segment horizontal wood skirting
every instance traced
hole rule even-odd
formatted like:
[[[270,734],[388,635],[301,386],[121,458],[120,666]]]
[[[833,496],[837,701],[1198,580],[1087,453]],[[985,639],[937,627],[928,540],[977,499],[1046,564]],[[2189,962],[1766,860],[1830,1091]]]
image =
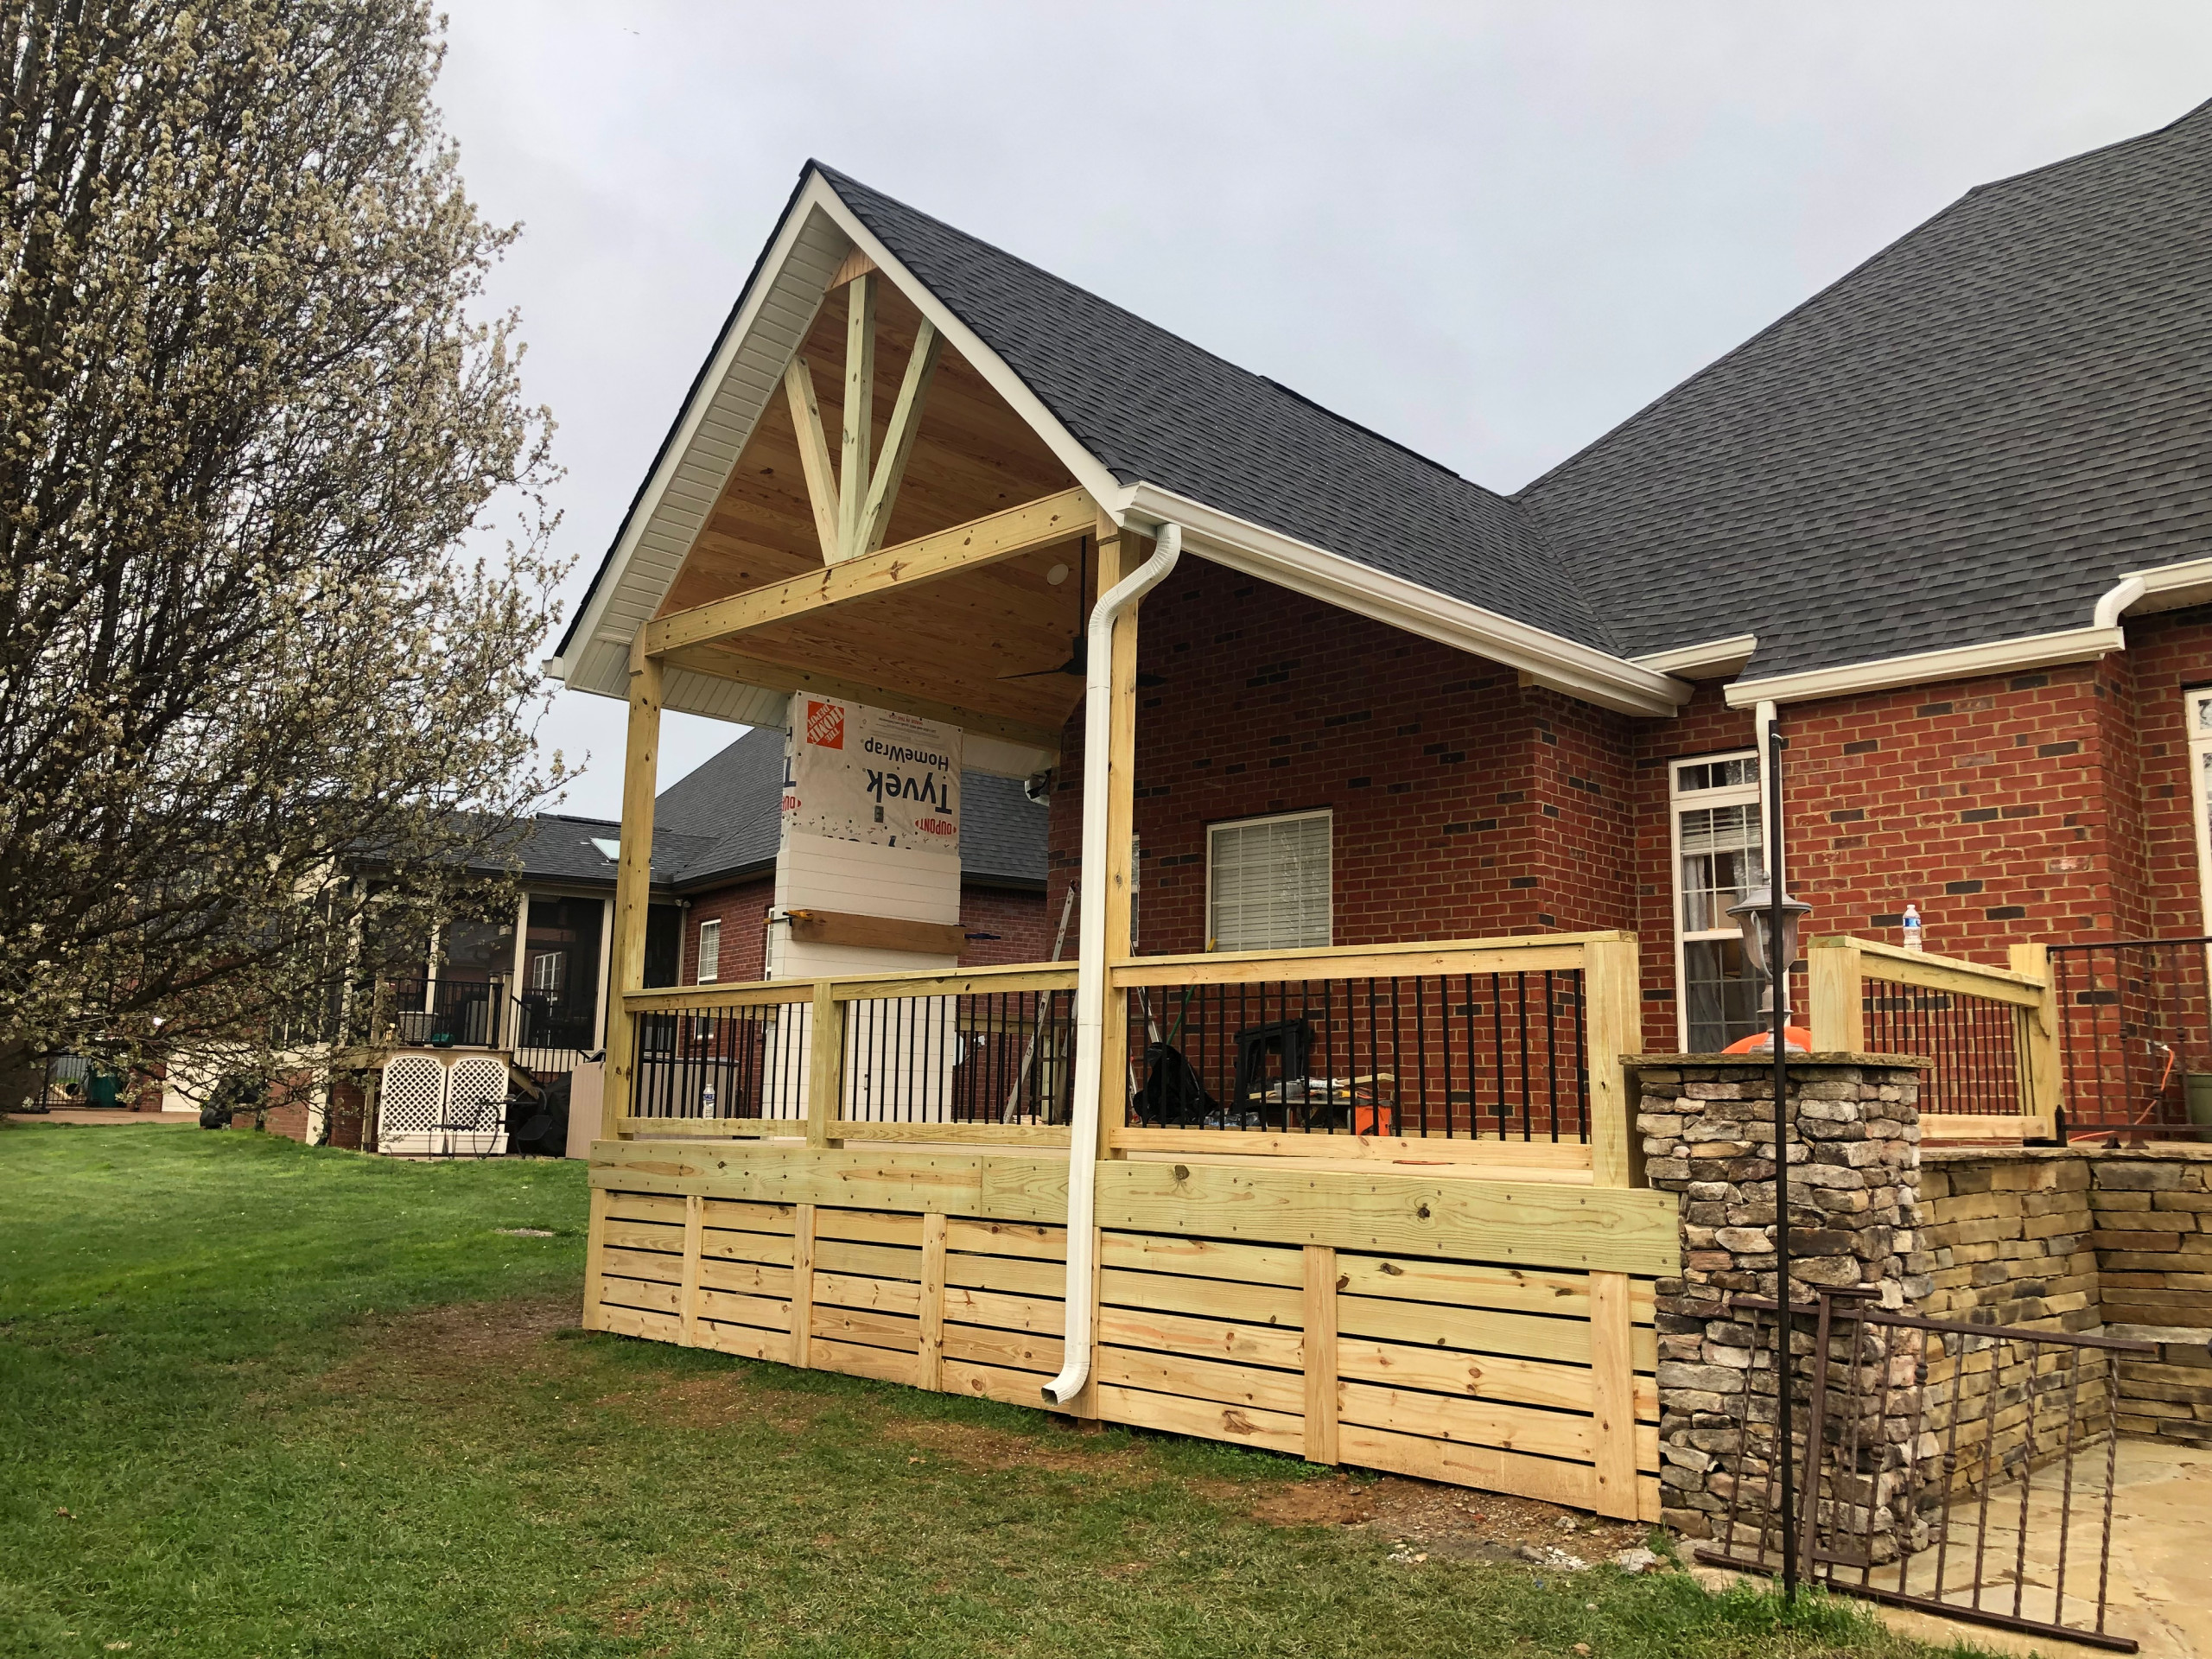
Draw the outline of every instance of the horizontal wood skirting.
[[[1465,1176],[1441,1167],[1419,1173],[1317,1169],[1285,1158],[1267,1167],[1205,1163],[1193,1157],[1181,1162],[1105,1160],[1096,1166],[1098,1224],[1108,1229],[1501,1263],[1508,1266],[1670,1276],[1680,1270],[1677,1199],[1664,1192]],[[1065,1223],[1068,1176],[1066,1157],[901,1146],[812,1147],[781,1144],[647,1142],[596,1141],[591,1178],[595,1187],[762,1202],[920,1211],[1018,1222]]]

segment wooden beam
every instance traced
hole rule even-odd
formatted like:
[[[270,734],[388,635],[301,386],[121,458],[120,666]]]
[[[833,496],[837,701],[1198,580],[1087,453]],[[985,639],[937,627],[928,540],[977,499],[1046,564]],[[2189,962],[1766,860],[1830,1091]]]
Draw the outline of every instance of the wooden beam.
[[[1082,880],[1104,883],[1105,949],[1109,965],[1127,960],[1135,953],[1130,931],[1133,887],[1134,783],[1136,712],[1137,607],[1128,607],[1115,620],[1109,645],[1109,696],[1106,791],[1106,868],[1102,871],[1083,870]],[[1125,1126],[1128,1111],[1128,990],[1109,984],[1106,995],[1097,1156],[1103,1160],[1127,1156],[1113,1146],[1113,1131]],[[1096,600],[1132,573],[1150,552],[1149,544],[1123,530],[1102,508],[1094,518],[1097,550]]]
[[[1642,1052],[1642,1007],[1637,944],[1633,940],[1597,941],[1584,946],[1583,980],[1586,1007],[1588,1139],[1592,1182],[1599,1186],[1627,1187],[1639,1185],[1641,1139],[1635,1128],[1636,1104],[1624,1060]]]
[[[931,1211],[923,1216],[921,1279],[919,1301],[919,1372],[917,1386],[931,1391],[943,1389],[944,1337],[948,1218],[944,1213]]]
[[[619,1137],[620,1121],[627,1115],[633,1091],[633,1027],[620,996],[643,988],[644,959],[650,896],[651,863],[664,667],[658,660],[633,650],[630,672],[630,695],[615,901],[615,929],[610,977],[615,994],[607,1031],[607,1061],[602,1109],[603,1132],[610,1138]]]
[[[863,523],[870,481],[874,375],[876,276],[863,272],[847,285],[848,308],[837,557],[842,560],[866,552]]]
[[[1302,1354],[1304,1375],[1304,1455],[1308,1461],[1332,1466],[1339,1461],[1338,1408],[1339,1402],[1337,1250],[1327,1245],[1305,1246],[1305,1265]]]
[[[668,665],[779,692],[804,690],[957,725],[964,730],[1050,753],[1058,752],[1062,740],[1061,729],[962,709],[930,699],[913,697],[891,689],[782,664],[708,645],[670,652],[662,660]]]
[[[809,1026],[806,1145],[816,1149],[834,1145],[843,1090],[847,1020],[845,1005],[836,999],[831,982],[817,980]]]
[[[859,276],[874,272],[880,269],[873,260],[857,247],[849,251],[828,285],[833,289],[854,280]]]
[[[795,357],[785,368],[785,383],[804,474],[825,567],[836,562],[839,546],[837,486],[809,363],[802,357]]]
[[[898,918],[817,910],[789,911],[791,938],[797,942],[932,954],[958,956],[966,945],[966,930],[963,923],[935,924]]]
[[[878,551],[887,531],[920,423],[923,406],[942,351],[942,337],[927,320],[921,322],[886,435],[884,450],[868,489],[860,542],[851,551],[857,554]]]
[[[645,652],[658,655],[738,635],[766,624],[788,620],[819,609],[949,576],[1072,539],[1090,530],[1096,505],[1086,491],[1077,488],[1039,499],[837,564],[659,617],[645,625]]]
[[[1598,1512],[1611,1518],[1635,1520],[1638,1513],[1637,1395],[1628,1274],[1612,1271],[1592,1271],[1589,1276],[1591,1361],[1594,1402],[1591,1427]]]
[[[1862,953],[1852,944],[1826,943],[1808,953],[1808,1005],[1806,1025],[1815,1052],[1857,1053],[1865,1050]]]

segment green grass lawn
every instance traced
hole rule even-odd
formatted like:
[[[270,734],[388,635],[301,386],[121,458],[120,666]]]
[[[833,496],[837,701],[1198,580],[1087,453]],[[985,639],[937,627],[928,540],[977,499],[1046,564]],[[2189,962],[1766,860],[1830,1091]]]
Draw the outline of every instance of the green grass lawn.
[[[1680,1573],[1639,1578],[1453,1560],[1392,1562],[1390,1536],[1366,1528],[1271,1525],[1254,1516],[1315,1476],[1291,1460],[1154,1436],[1074,1433],[1039,1414],[575,1331],[587,1199],[582,1167],[543,1161],[406,1166],[241,1132],[44,1127],[0,1128],[0,1654],[220,1656],[316,1655],[1352,1656],[1593,1655],[1595,1659],[1924,1656],[1846,1605],[1815,1602],[1792,1624],[1765,1595],[1707,1596]]]

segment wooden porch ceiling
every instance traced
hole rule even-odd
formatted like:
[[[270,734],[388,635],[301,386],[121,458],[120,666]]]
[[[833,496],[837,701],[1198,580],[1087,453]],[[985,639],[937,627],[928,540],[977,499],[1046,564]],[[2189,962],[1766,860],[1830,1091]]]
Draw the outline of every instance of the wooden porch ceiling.
[[[1055,667],[1067,658],[1087,600],[1077,580],[1080,552],[1075,535],[980,568],[849,599],[804,615],[760,624],[730,639],[683,645],[668,653],[670,664],[778,690],[810,689],[906,708],[1042,749],[1057,749],[1061,728],[1082,697],[1082,680],[1058,674],[1012,681],[1001,677]],[[935,371],[883,543],[891,547],[1072,488],[1075,480],[1031,429],[966,361],[945,347]],[[823,548],[788,402],[779,395],[763,414],[658,615],[661,617],[824,570]],[[888,283],[877,282],[873,454],[882,454],[894,405],[923,319]],[[849,284],[832,290],[804,343],[825,429],[834,435],[842,423]],[[1060,564],[1069,569],[1058,586],[1047,575]]]

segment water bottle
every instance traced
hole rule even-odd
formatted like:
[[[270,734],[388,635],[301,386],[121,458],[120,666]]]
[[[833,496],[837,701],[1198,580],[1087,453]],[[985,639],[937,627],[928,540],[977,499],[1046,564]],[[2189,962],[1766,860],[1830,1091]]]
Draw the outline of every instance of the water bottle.
[[[1923,934],[1922,920],[1916,904],[1908,902],[1903,915],[1903,948],[1910,951],[1919,952],[1924,950]]]
[[[701,1099],[702,1116],[712,1117],[715,1113],[715,1090],[712,1083],[703,1084]]]

